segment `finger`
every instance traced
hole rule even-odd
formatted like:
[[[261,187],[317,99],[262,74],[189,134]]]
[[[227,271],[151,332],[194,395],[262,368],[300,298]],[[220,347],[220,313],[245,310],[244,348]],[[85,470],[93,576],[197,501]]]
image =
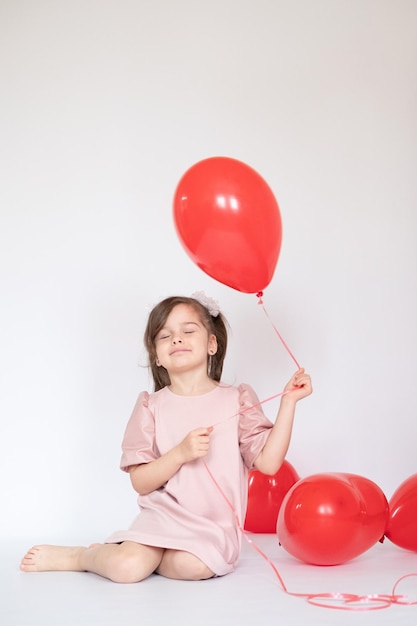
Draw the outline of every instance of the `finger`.
[[[201,432],[200,436],[207,437],[209,437],[213,429],[213,427],[211,427],[203,430],[203,432]]]
[[[304,384],[305,383],[301,380],[303,379],[295,378],[293,383],[296,388],[302,387]]]
[[[213,429],[213,427],[203,427],[196,429],[194,432],[199,436],[204,435],[208,435]]]
[[[294,377],[294,382],[297,386],[301,386],[308,383],[310,379],[310,378],[307,374],[301,373],[303,374],[296,374]]]

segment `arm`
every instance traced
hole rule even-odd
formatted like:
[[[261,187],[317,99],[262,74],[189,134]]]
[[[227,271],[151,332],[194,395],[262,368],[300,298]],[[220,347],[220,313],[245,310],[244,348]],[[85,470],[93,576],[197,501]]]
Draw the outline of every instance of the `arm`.
[[[287,384],[284,390],[286,393],[282,397],[276,420],[274,425],[263,448],[257,457],[254,463],[255,468],[266,474],[272,475],[277,472],[285,458],[290,443],[295,413],[296,403],[301,399],[311,394],[312,390],[310,378],[304,371],[304,369],[299,369]]]
[[[138,465],[131,466],[129,472],[132,485],[135,491],[142,495],[148,494],[164,485],[181,467],[185,463],[189,462],[206,455],[209,449],[210,435],[212,428],[199,428],[190,432],[182,442],[158,458],[152,461]]]

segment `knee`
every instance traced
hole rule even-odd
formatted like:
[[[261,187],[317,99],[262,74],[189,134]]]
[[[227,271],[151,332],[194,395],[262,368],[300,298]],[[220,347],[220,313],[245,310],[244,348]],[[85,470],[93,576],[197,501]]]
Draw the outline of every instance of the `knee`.
[[[115,582],[120,583],[134,583],[142,581],[154,572],[161,560],[163,553],[163,549],[149,547],[138,544],[130,544],[126,543],[120,545],[120,549],[112,556],[109,578]]]
[[[188,572],[187,579],[192,581],[205,580],[213,577],[214,573],[201,561],[197,560],[197,562],[193,564],[189,567]]]
[[[159,573],[166,576],[182,580],[188,580],[192,581],[203,580],[213,577],[214,573],[199,559],[190,553],[179,551],[166,551],[162,562],[160,568],[158,568]]]
[[[133,555],[119,554],[117,560],[116,558],[112,564],[111,573],[111,579],[113,582],[126,584],[139,582],[148,576],[152,572],[145,572],[143,567],[138,558]]]

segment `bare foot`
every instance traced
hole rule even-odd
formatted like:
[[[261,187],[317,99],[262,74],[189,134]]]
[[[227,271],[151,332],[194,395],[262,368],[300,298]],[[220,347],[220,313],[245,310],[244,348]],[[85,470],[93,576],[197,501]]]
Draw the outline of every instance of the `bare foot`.
[[[45,545],[38,545],[31,548],[22,559],[20,569],[25,572],[58,571],[84,571],[80,564],[80,556],[87,549],[84,547],[72,547]]]

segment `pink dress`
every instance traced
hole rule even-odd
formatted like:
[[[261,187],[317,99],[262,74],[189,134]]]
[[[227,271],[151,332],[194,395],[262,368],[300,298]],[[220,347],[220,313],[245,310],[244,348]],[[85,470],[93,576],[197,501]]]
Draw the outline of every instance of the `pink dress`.
[[[240,554],[241,536],[234,514],[208,472],[207,466],[232,505],[243,527],[246,512],[248,472],[265,443],[272,424],[264,415],[256,395],[250,386],[243,384],[238,387],[219,384],[215,389],[201,396],[182,396],[174,394],[166,387],[155,393],[141,392],[127,426],[122,446],[121,468],[127,472],[130,466],[152,461],[181,442],[190,431],[200,427],[214,426],[210,439],[210,449],[206,456],[183,465],[165,485],[147,495],[139,495],[138,500],[140,511],[128,530],[114,532],[105,542],[110,543],[122,542],[126,540],[148,545],[186,551],[195,555],[217,575],[223,575],[233,571]]]

